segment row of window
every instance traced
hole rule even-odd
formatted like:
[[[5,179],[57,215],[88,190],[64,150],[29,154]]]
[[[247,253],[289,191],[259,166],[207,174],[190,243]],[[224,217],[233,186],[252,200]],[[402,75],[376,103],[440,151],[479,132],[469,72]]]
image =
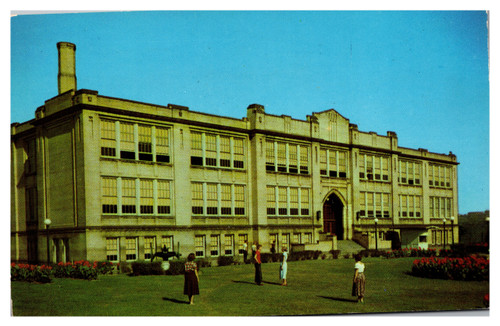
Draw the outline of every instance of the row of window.
[[[289,216],[309,216],[310,212],[310,188],[275,186],[267,186],[267,215],[274,216],[272,215]]]
[[[196,166],[242,169],[245,167],[244,161],[245,155],[245,151],[244,146],[245,142],[244,138],[223,135],[211,133],[192,131],[191,134],[191,165]]]
[[[272,140],[266,140],[266,170],[269,172],[278,172],[296,174],[309,174],[309,146]]]
[[[421,218],[421,205],[422,197],[414,195],[399,195],[399,216],[404,218],[408,217],[412,217]]]
[[[389,181],[389,158],[385,156],[381,156],[361,153],[359,155],[359,177],[361,180],[382,181]]]
[[[347,158],[349,152],[330,149],[320,148],[320,174],[323,176],[343,178],[347,178],[347,168],[348,162]]]
[[[106,157],[151,162],[170,163],[170,129],[163,127],[139,124],[120,121],[115,121],[103,119],[101,122],[101,156]]]
[[[399,173],[399,180],[398,180],[400,184],[417,185],[421,185],[421,178],[422,164],[418,162],[414,162],[399,160],[399,165],[398,169]]]
[[[171,214],[171,200],[170,181],[166,180],[130,178],[112,177],[101,177],[102,214],[137,214],[166,215]]]
[[[390,193],[372,192],[360,192],[360,210],[359,215],[360,217],[385,218],[390,217]]]
[[[143,237],[143,257],[139,257],[139,250],[138,237],[124,237],[126,238],[112,237],[106,238],[106,260],[111,261],[117,261],[121,260],[120,249],[125,249],[125,260],[132,261],[144,259],[151,259],[152,255],[157,252],[157,238],[153,236],[154,237]],[[173,236],[162,236],[160,239],[160,250],[168,250],[173,251],[174,247]],[[120,240],[124,242],[124,248],[121,248]]]
[[[445,188],[452,188],[452,168],[450,167],[439,165],[429,164],[429,185],[434,187]]]
[[[245,215],[246,199],[244,185],[215,183],[196,182],[192,182],[192,215]]]
[[[431,197],[429,198],[430,202],[429,203],[430,217],[439,218],[450,218],[452,215],[452,198],[446,197]]]

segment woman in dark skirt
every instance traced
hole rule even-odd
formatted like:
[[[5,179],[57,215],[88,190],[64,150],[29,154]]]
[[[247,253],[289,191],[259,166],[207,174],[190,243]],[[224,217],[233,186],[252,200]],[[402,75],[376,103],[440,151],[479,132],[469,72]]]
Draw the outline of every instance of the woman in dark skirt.
[[[365,287],[365,276],[364,274],[365,266],[361,261],[361,255],[357,254],[354,256],[355,260],[355,271],[353,279],[353,281],[352,296],[356,296],[358,300],[358,303],[364,303]]]
[[[184,294],[188,296],[190,305],[194,304],[193,300],[195,295],[199,295],[199,279],[197,265],[194,261],[195,257],[195,253],[190,253],[187,258],[187,262],[185,264],[185,271]]]

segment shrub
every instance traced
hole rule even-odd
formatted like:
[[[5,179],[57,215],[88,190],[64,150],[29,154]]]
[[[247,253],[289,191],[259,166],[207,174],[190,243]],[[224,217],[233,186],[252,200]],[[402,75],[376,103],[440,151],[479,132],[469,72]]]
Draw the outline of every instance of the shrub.
[[[78,279],[93,280],[97,279],[98,272],[97,267],[98,262],[89,263],[89,261],[81,260],[80,261],[70,262],[65,263],[61,262],[57,264],[54,268],[54,276],[57,278],[71,278]]]
[[[314,251],[308,250],[306,251],[295,252],[288,257],[288,261],[311,260],[314,259],[318,259],[322,253],[321,251]],[[280,256],[279,257],[277,261],[281,261],[281,254],[276,254]]]
[[[112,274],[114,269],[114,265],[112,262],[106,261],[102,261],[104,262],[97,262],[97,270],[98,274],[104,275],[110,273],[108,274]]]
[[[218,262],[218,266],[224,266],[233,265],[234,263],[234,257],[232,256],[219,256],[217,262]]]
[[[212,265],[210,260],[208,259],[199,259],[197,260],[196,261],[196,262],[198,266],[198,268],[212,267],[210,266]]]
[[[128,274],[132,272],[131,265],[129,262],[121,262],[118,264],[118,268],[121,274],[122,273]]]
[[[330,254],[332,254],[332,258],[334,259],[338,259],[339,256],[341,251],[339,250],[332,250],[331,249]]]
[[[262,263],[266,263],[277,262],[281,261],[282,257],[282,254],[280,253],[261,253],[261,259]]]
[[[348,259],[351,257],[351,254],[347,253],[343,255],[343,258]]]
[[[132,275],[136,276],[145,275],[160,275],[164,274],[164,272],[161,266],[161,262],[133,262],[132,265]]]
[[[165,271],[165,275],[177,275],[184,274],[184,266],[185,262],[183,261],[175,260],[177,261],[171,261],[169,262],[170,266],[168,270]],[[199,268],[200,268],[199,264],[198,267]]]

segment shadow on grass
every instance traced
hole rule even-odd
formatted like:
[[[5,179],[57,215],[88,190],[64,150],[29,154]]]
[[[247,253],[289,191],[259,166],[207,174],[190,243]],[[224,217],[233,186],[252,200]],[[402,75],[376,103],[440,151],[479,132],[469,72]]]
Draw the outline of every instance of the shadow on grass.
[[[256,285],[256,283],[255,282],[243,281],[232,280],[233,283],[238,283],[247,284]],[[281,285],[281,283],[271,282],[266,281],[262,281],[263,284],[280,285]]]
[[[318,297],[327,299],[336,301],[349,302],[357,303],[357,299],[352,299],[340,298],[325,296],[318,296]]]
[[[268,284],[277,285],[281,286],[281,283],[273,282],[263,281],[262,283]]]
[[[162,297],[164,298],[161,298],[165,301],[169,301],[174,303],[185,304],[189,304],[189,301],[183,301],[171,298]]]

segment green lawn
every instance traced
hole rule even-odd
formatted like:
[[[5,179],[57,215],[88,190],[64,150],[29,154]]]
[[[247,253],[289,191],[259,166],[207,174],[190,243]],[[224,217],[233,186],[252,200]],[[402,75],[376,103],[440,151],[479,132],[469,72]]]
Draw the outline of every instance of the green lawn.
[[[482,309],[482,297],[489,292],[489,283],[425,279],[408,275],[414,258],[389,259],[379,258],[365,258],[367,283],[365,304],[358,304],[350,294],[354,261],[349,259],[288,262],[288,287],[281,287],[278,273],[279,263],[262,264],[264,286],[257,286],[253,283],[254,265],[244,265],[208,268],[202,269],[200,275],[200,295],[195,297],[195,306],[187,305],[187,298],[183,293],[183,276],[147,276],[133,277],[121,274],[117,275],[101,276],[95,281],[55,279],[49,284],[31,284],[17,281],[11,283],[14,316],[259,316],[282,315],[311,315],[388,312],[429,311]]]

